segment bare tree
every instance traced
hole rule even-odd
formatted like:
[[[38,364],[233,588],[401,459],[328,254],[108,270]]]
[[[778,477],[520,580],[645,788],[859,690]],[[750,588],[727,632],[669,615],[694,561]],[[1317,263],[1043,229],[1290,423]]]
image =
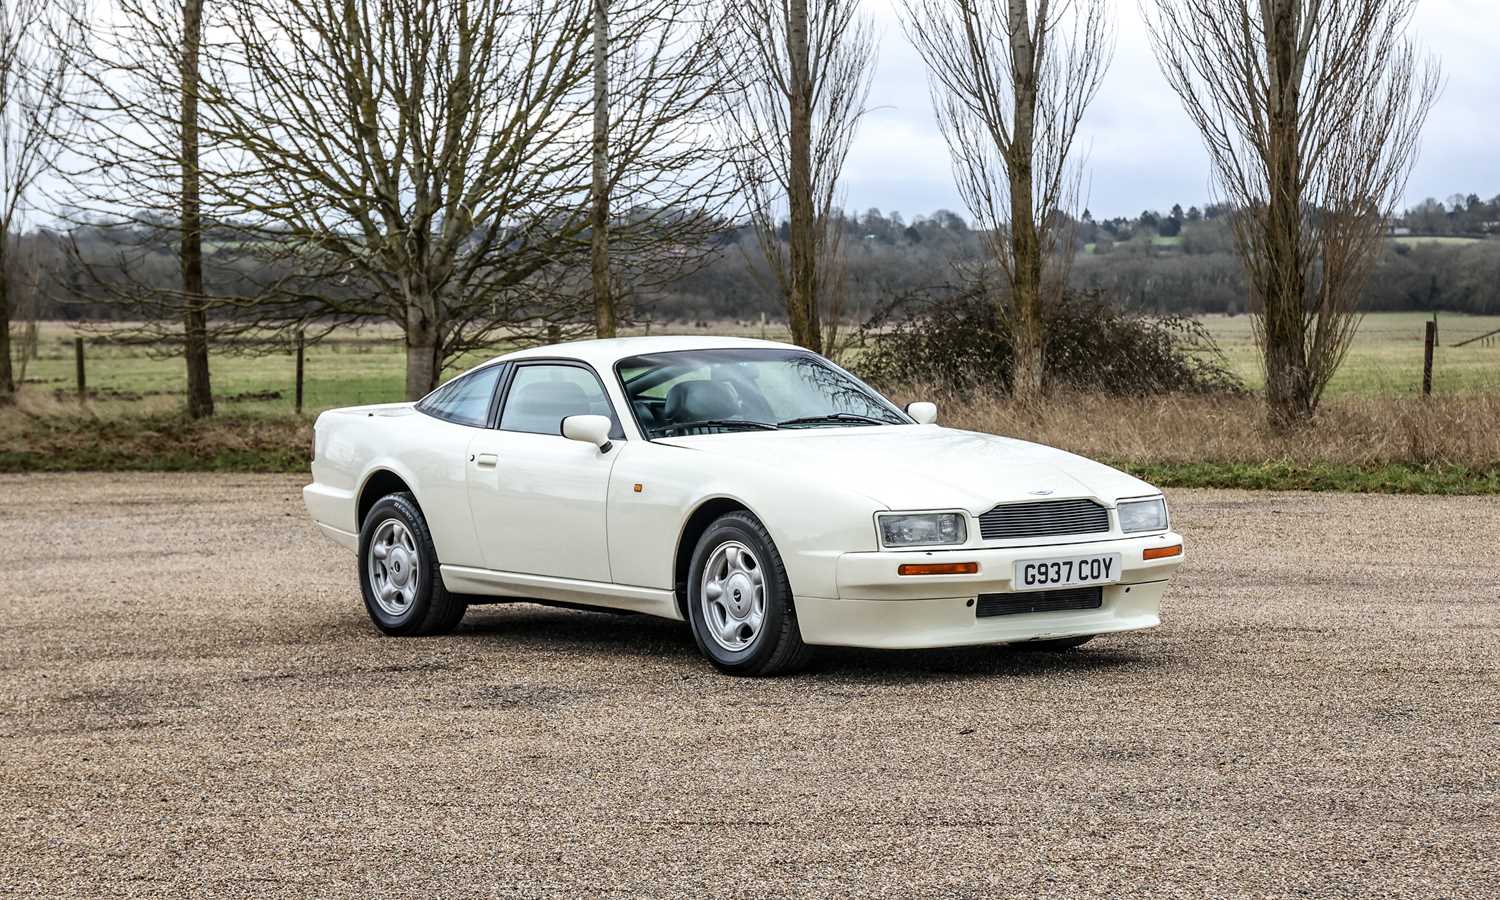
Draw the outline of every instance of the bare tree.
[[[1073,146],[1082,117],[1100,85],[1113,48],[1104,0],[904,0],[903,27],[928,65],[931,91],[941,131],[950,149],[958,191],[985,238],[990,262],[999,268],[1005,290],[996,303],[1011,321],[1015,342],[1012,393],[1021,402],[1035,402],[1044,391],[1044,305],[1061,296],[1073,247],[1067,230],[1080,174],[1073,162]]]
[[[734,87],[724,104],[722,122],[736,151],[733,159],[759,243],[783,297],[794,342],[819,352],[826,345],[822,313],[835,308],[828,325],[835,329],[843,282],[838,214],[839,181],[853,136],[864,113],[877,48],[870,23],[858,13],[858,0],[745,0],[731,5],[730,21],[723,36],[723,65],[726,81]],[[785,241],[779,232],[784,209],[789,222]]]
[[[1311,419],[1327,383],[1343,359],[1359,321],[1357,302],[1415,157],[1420,129],[1440,87],[1436,64],[1422,61],[1403,35],[1417,0],[1151,0],[1147,17],[1158,61],[1203,137],[1213,161],[1217,188],[1232,208],[1235,243],[1247,273],[1265,369],[1268,410],[1272,425],[1287,429]]]
[[[197,418],[213,415],[213,401],[210,378],[204,281],[201,188],[201,166],[198,119],[201,47],[203,38],[203,0],[182,0],[182,37],[180,47],[179,159],[180,175],[180,262],[184,311],[184,355],[187,371],[187,406],[190,417]]]
[[[448,361],[499,342],[586,334],[597,327],[592,301],[576,276],[589,271],[587,230],[594,214],[591,156],[593,0],[222,0],[199,99],[202,136],[215,158],[201,173],[216,228],[238,231],[234,242],[262,260],[267,276],[250,303],[219,297],[209,311],[212,320],[255,322],[257,329],[305,329],[312,340],[345,323],[385,319],[401,326],[407,348],[406,395],[414,399],[434,387]],[[639,71],[640,77],[611,83],[607,193],[628,190],[638,203],[624,217],[610,215],[608,262],[629,270],[694,256],[688,237],[708,216],[693,202],[714,176],[705,170],[703,148],[689,139],[708,104],[700,77],[707,64],[681,52],[671,11],[687,0],[615,0],[611,7],[610,71]]]
[[[16,388],[11,346],[11,257],[22,220],[29,210],[30,195],[43,171],[52,163],[58,142],[68,123],[67,86],[74,64],[72,53],[77,37],[69,25],[76,2],[59,3],[54,0],[0,0],[0,406],[14,403]]]
[[[13,341],[13,374],[17,386],[24,384],[30,362],[40,357],[40,324],[50,285],[57,275],[55,264],[59,256],[52,245],[57,237],[43,229],[37,229],[15,243],[6,261],[12,266],[6,288],[10,305],[10,325],[19,335],[19,346]]]
[[[591,282],[594,299],[596,335],[601,338],[615,337],[617,327],[617,316],[610,283],[608,246],[610,204],[608,151],[609,113],[609,0],[593,0],[593,135],[591,169],[592,216],[590,221],[591,243]]]
[[[79,26],[88,36],[82,53],[80,87],[71,101],[83,125],[73,146],[64,211],[117,251],[105,259],[82,254],[76,243],[69,249],[75,263],[88,274],[89,296],[129,309],[138,324],[114,331],[180,348],[186,368],[187,411],[194,419],[214,414],[209,353],[227,322],[210,322],[209,270],[228,270],[234,250],[205,254],[203,167],[199,110],[205,19],[205,0],[112,0],[109,13]],[[163,285],[154,270],[162,256],[175,258],[176,286]]]
[[[257,320],[324,333],[346,322],[386,319],[403,328],[407,352],[405,395],[416,399],[436,385],[446,360],[510,334],[515,327],[582,326],[587,307],[563,309],[559,261],[586,247],[588,163],[589,0],[222,0],[224,43],[217,50],[200,101],[204,137],[233,163],[204,173],[221,221],[234,222],[273,269],[294,273],[266,286],[253,311]]]
[[[592,178],[590,188],[590,277],[597,337],[613,337],[621,320],[629,314],[628,301],[638,289],[659,285],[703,261],[709,252],[704,240],[724,226],[724,213],[735,198],[736,187],[722,164],[723,153],[712,126],[723,87],[715,62],[725,7],[716,0],[593,0]],[[630,198],[623,215],[617,215],[612,202],[616,193]]]

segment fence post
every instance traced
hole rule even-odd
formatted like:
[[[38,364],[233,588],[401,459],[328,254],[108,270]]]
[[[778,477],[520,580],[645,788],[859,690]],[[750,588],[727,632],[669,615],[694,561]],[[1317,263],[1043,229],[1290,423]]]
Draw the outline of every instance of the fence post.
[[[295,413],[300,416],[303,412],[304,402],[304,368],[305,346],[305,332],[300,328],[297,333],[296,344],[295,389]]]
[[[1432,391],[1432,381],[1434,350],[1437,332],[1436,322],[1430,320],[1426,325],[1423,376],[1423,396],[1430,396]]]
[[[82,337],[75,337],[75,353],[76,375],[78,402],[83,405],[86,401],[87,395],[84,341]]]

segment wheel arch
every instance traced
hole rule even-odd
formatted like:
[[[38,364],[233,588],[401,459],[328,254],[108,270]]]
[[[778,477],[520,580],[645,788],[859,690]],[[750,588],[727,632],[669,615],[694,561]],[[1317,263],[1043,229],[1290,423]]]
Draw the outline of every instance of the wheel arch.
[[[680,532],[674,556],[673,573],[673,588],[677,609],[683,620],[688,622],[688,577],[693,553],[700,538],[715,520],[728,513],[741,511],[756,515],[744,502],[729,496],[714,496],[702,500],[687,517]]]
[[[357,495],[355,515],[355,531],[361,530],[368,514],[375,504],[384,497],[396,493],[414,493],[407,480],[390,468],[376,468],[367,475]]]

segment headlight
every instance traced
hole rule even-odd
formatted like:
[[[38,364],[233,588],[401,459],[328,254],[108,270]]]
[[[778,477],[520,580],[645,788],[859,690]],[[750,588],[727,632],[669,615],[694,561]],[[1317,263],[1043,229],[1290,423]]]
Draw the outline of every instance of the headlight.
[[[1163,498],[1141,501],[1123,502],[1118,505],[1118,514],[1121,531],[1127,533],[1155,531],[1165,530],[1168,526],[1167,510]]]
[[[888,547],[946,545],[966,543],[967,539],[965,516],[961,513],[923,513],[919,514],[882,514],[877,517],[882,543]]]

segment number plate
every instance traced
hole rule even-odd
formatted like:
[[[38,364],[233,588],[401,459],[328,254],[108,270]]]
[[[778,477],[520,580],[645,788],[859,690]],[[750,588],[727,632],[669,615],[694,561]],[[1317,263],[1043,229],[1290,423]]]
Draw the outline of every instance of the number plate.
[[[1120,580],[1121,568],[1121,555],[1117,553],[1085,556],[1024,560],[1015,561],[1013,590],[1035,590],[1115,583]]]

